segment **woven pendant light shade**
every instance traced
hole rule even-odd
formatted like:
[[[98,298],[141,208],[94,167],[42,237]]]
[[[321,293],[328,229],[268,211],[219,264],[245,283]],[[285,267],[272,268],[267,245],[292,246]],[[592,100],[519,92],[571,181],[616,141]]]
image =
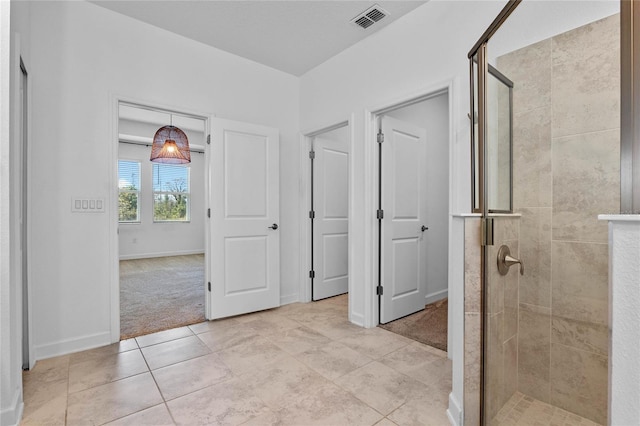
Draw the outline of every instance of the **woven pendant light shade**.
[[[154,137],[150,159],[153,162],[171,164],[183,164],[191,162],[189,145],[187,136],[182,130],[171,125],[162,127],[156,132]]]

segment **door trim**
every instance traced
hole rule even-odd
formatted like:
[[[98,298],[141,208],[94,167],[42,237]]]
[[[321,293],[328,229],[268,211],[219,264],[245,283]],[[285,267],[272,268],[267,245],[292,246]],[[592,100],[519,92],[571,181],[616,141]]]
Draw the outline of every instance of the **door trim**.
[[[350,267],[352,262],[358,260],[364,262],[365,274],[364,287],[364,326],[368,328],[377,326],[379,322],[378,314],[380,307],[375,287],[379,281],[377,253],[380,242],[376,214],[378,203],[378,188],[379,182],[377,148],[378,143],[376,139],[379,117],[390,111],[414,104],[444,93],[448,94],[449,134],[449,195],[456,194],[455,189],[468,180],[457,178],[457,171],[453,162],[456,145],[456,136],[453,124],[458,122],[459,101],[457,95],[460,82],[458,78],[438,83],[414,92],[414,93],[385,102],[366,110],[364,114],[365,128],[365,203],[363,207],[366,220],[364,234],[366,252],[361,254],[361,259],[350,259]],[[452,271],[452,261],[448,266],[450,278],[448,284],[450,305],[456,305],[449,309],[448,322],[450,329],[455,325],[453,319],[458,312],[463,312],[463,295],[461,291],[452,291],[456,283],[451,283],[451,277],[456,276]],[[449,260],[456,250],[462,250],[452,239],[452,216],[455,196],[449,196],[449,222],[448,226],[449,240]],[[452,331],[448,338],[449,347],[453,348]],[[350,256],[355,244],[350,241]],[[455,335],[464,335],[462,330]],[[350,227],[352,221],[350,216]]]
[[[110,319],[110,343],[116,343],[120,341],[120,298],[118,216],[118,165],[119,143],[119,106],[121,102],[135,106],[145,107],[193,116],[193,117],[205,120],[205,129],[209,130],[210,120],[213,114],[192,110],[186,107],[164,104],[158,101],[141,99],[110,92],[110,98],[109,103],[112,133],[110,137],[111,142],[109,146],[111,165],[109,169],[109,182],[110,186],[108,199],[109,243]],[[205,206],[211,205],[209,197],[209,182],[210,170],[208,163],[209,150],[205,148],[205,165],[204,169],[205,183]],[[210,254],[208,248],[208,237],[205,236],[205,263],[207,266]],[[206,265],[205,270],[205,282],[209,279],[210,273]],[[205,292],[205,315],[208,310],[208,298]],[[209,221],[205,221],[205,231],[208,235]]]

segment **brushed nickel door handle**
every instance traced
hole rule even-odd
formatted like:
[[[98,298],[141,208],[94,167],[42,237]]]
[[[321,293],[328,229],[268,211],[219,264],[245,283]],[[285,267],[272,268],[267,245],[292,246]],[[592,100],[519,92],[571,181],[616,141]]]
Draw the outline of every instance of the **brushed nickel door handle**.
[[[510,255],[510,250],[508,246],[502,245],[499,249],[497,259],[497,264],[500,275],[506,275],[508,272],[510,267],[515,264],[520,264],[520,275],[524,275],[524,265],[522,260],[515,258]]]

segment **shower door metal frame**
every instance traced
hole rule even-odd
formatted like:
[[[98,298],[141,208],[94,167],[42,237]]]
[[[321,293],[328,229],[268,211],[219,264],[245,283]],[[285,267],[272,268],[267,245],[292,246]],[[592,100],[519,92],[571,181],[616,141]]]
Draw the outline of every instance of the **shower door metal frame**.
[[[521,2],[523,0],[510,0],[501,11],[473,47],[468,54],[470,65],[470,80],[471,84],[470,97],[471,112],[470,117],[471,129],[472,169],[475,168],[474,154],[473,149],[477,146],[479,182],[478,188],[479,192],[478,207],[477,212],[481,213],[482,220],[481,242],[482,246],[480,264],[480,275],[481,279],[480,292],[480,384],[479,406],[480,410],[479,417],[481,426],[485,424],[485,350],[486,346],[485,331],[485,317],[487,312],[486,293],[485,289],[488,282],[488,277],[486,265],[486,258],[487,246],[493,245],[493,219],[489,217],[488,196],[486,189],[488,185],[487,172],[486,174],[488,148],[487,143],[487,86],[489,67],[487,56],[487,43]],[[475,87],[473,86],[474,78],[474,57],[477,57],[477,73],[478,115],[477,119],[478,129],[478,140],[476,146],[474,126],[474,111],[475,107],[474,98]],[[475,170],[472,174],[472,183],[475,182]],[[472,198],[472,208],[475,202]]]

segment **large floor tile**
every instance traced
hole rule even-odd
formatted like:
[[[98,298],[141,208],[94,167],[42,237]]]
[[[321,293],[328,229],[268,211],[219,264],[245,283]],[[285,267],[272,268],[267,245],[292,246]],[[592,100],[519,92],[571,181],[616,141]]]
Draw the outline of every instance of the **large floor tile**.
[[[287,407],[290,403],[292,396],[302,393],[316,391],[321,387],[329,383],[327,379],[323,377],[300,362],[290,357],[285,357],[264,366],[260,369],[241,376],[241,380],[251,387],[256,394],[274,411]]]
[[[266,313],[251,321],[246,322],[245,325],[252,328],[261,335],[265,336],[277,334],[283,331],[299,327],[300,323],[285,316],[271,313]]]
[[[222,360],[231,370],[234,374],[239,375],[260,369],[266,364],[288,357],[287,353],[283,351],[265,338],[257,337],[249,341],[232,347],[219,352]]]
[[[211,354],[185,361],[154,370],[152,373],[161,392],[165,400],[170,400],[229,379],[232,377],[231,371],[222,361],[218,354]]]
[[[226,328],[231,327],[240,323],[234,318],[225,318],[225,319],[206,321],[191,325],[187,326],[194,334],[198,334],[206,332],[215,331]]]
[[[167,405],[174,419],[178,425],[239,425],[268,411],[268,408],[252,390],[250,386],[237,379],[211,386],[168,402]]]
[[[86,361],[90,359],[100,358],[104,356],[113,355],[119,353],[138,349],[138,345],[135,339],[128,339],[113,344],[100,347],[93,349],[75,353],[70,355],[70,365],[77,363]]]
[[[355,370],[360,367],[372,361],[371,359],[348,347],[339,342],[333,342],[317,347],[298,354],[296,358],[323,376],[331,380],[336,379]]]
[[[66,378],[50,381],[32,381],[28,383],[24,383],[24,396],[25,405],[21,425],[65,425],[67,405],[67,392],[68,382]]]
[[[140,348],[170,341],[190,336],[194,334],[189,327],[183,327],[166,330],[159,332],[137,337],[135,338]]]
[[[442,384],[432,384],[409,396],[408,401],[400,407],[388,415],[388,418],[399,425],[431,426],[449,425],[449,421],[446,413],[448,406],[448,395],[451,389],[450,385]]]
[[[379,362],[393,369],[417,380],[423,383],[431,383],[435,381],[450,380],[451,374],[451,361],[446,358],[446,353],[440,351],[432,350],[427,346],[416,342],[392,352],[379,360]]]
[[[166,342],[155,345],[142,348],[142,352],[149,366],[152,370],[183,361],[205,355],[211,352],[207,346],[197,337],[192,335],[192,336]]]
[[[70,365],[69,372],[69,393],[72,393],[149,371],[149,370],[142,354],[139,350],[128,351],[100,357],[90,358],[84,361],[76,363]]]
[[[329,338],[305,326],[300,326],[298,327],[289,329],[270,336],[269,340],[288,353],[293,355],[321,346],[325,345],[331,342]]]
[[[26,388],[28,383],[50,382],[62,380],[62,379],[67,380],[69,371],[70,359],[70,355],[61,356],[38,361],[33,369],[23,372],[23,379],[24,385]]]
[[[248,342],[258,337],[258,333],[252,328],[243,323],[239,323],[231,327],[221,327],[217,329],[199,334],[198,333],[198,338],[214,352],[229,348],[236,345]]]
[[[335,383],[351,393],[358,398],[384,415],[388,414],[408,401],[411,396],[417,393],[425,391],[427,386],[378,362],[374,361],[350,373],[335,380]]]
[[[377,327],[370,329],[361,329],[360,333],[356,334],[341,339],[338,341],[351,348],[359,352],[364,355],[374,359],[380,358],[394,351],[412,343],[414,341]]]
[[[145,373],[69,395],[68,403],[67,424],[73,425],[102,424],[162,403],[162,398],[150,373]]]
[[[342,319],[330,314],[326,319],[320,320],[305,321],[304,324],[308,327],[324,335],[333,340],[337,340],[356,335],[362,332],[363,328],[352,323],[347,320],[346,317]]]
[[[358,426],[373,425],[384,417],[348,392],[331,383],[329,383],[311,392],[303,392],[291,396],[286,407],[278,411],[280,425],[301,425],[310,426],[343,425]]]
[[[384,418],[379,422],[374,425],[376,426],[398,426],[398,425],[387,418]]]
[[[167,426],[175,424],[165,404],[163,403],[127,416],[106,424],[108,426]]]

